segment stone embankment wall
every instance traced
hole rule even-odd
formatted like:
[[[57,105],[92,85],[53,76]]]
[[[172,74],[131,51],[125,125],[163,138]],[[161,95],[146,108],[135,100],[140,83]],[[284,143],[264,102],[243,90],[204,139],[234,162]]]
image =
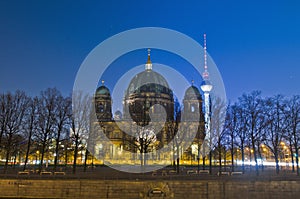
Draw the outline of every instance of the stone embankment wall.
[[[186,199],[191,198],[195,199],[200,198],[210,198],[215,199],[222,198],[240,198],[244,199],[251,198],[276,198],[281,199],[296,198],[300,198],[300,181],[218,181],[191,180],[181,181],[165,180],[167,181],[147,181],[143,180],[139,181],[119,180],[48,180],[2,179],[0,182],[0,198],[67,198],[82,199],[86,198],[91,199],[98,198],[103,199],[108,198],[113,199],[117,199],[160,198],[171,198]]]

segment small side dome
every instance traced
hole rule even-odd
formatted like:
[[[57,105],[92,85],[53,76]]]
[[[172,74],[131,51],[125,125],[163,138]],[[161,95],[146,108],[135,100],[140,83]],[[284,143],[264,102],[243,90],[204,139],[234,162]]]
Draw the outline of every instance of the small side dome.
[[[106,95],[110,96],[110,92],[108,88],[102,85],[103,86],[98,87],[95,94],[98,95]]]
[[[184,99],[191,100],[202,100],[202,97],[198,88],[194,86],[190,86],[186,91],[185,94]]]
[[[118,121],[118,120],[122,120],[122,115],[121,111],[117,110],[114,115],[114,119]]]

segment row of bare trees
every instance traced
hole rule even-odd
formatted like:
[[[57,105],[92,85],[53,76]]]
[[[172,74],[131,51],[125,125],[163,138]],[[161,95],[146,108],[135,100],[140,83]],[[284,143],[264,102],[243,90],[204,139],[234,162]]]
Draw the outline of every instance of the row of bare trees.
[[[76,162],[80,146],[87,144],[87,137],[91,127],[91,124],[89,119],[92,108],[90,98],[82,93],[76,93],[76,96],[63,96],[56,88],[50,88],[41,92],[39,96],[31,97],[20,91],[4,93],[0,95],[0,159],[5,160],[3,169],[5,173],[12,159],[15,162],[22,162],[16,157],[24,157],[24,170],[26,169],[30,155],[39,152],[39,171],[47,164],[50,151],[54,156],[54,165],[53,169],[56,170],[60,160],[64,157],[67,164],[68,160],[68,150],[72,150],[73,172],[76,173]],[[276,163],[276,172],[279,173],[279,163],[283,151],[282,142],[286,143],[292,162],[292,168],[299,176],[299,160],[298,156],[300,145],[300,96],[298,95],[287,98],[283,96],[278,95],[271,97],[263,97],[259,91],[254,91],[251,93],[242,95],[234,104],[228,105],[217,99],[212,99],[212,107],[211,134],[213,138],[212,152],[219,158],[220,170],[222,166],[221,163],[222,158],[226,159],[226,152],[230,151],[232,167],[234,171],[234,158],[237,154],[237,148],[241,154],[243,172],[245,169],[245,148],[249,149],[254,152],[250,154],[255,162],[257,175],[259,172],[259,160],[263,158],[262,145],[266,146],[273,155]],[[179,167],[179,157],[177,157],[177,164]],[[177,122],[174,128],[179,128]],[[179,146],[174,147],[178,150]]]
[[[89,98],[85,95],[78,93],[74,103],[78,103],[78,107],[83,108],[79,111],[72,111],[72,101],[70,96],[65,97],[55,88],[50,88],[41,92],[39,96],[33,97],[27,96],[23,91],[17,91],[13,93],[9,92],[0,95],[0,159],[5,159],[4,168],[5,173],[12,158],[15,162],[24,162],[23,170],[26,170],[30,155],[39,155],[36,159],[40,161],[39,168],[40,172],[44,166],[48,166],[48,159],[50,150],[54,157],[54,170],[56,170],[60,159],[65,156],[65,164],[68,160],[68,149],[73,150],[73,171],[75,174],[76,168],[76,163],[79,146],[84,140],[88,125],[87,122],[87,113],[90,108]],[[16,159],[18,158],[25,157],[23,161]]]
[[[226,151],[230,152],[231,158],[232,170],[234,170],[234,157],[237,156],[237,149],[241,152],[242,166],[243,173],[245,170],[245,149],[250,150],[250,159],[253,158],[257,175],[259,174],[259,170],[260,164],[258,160],[263,160],[263,146],[267,147],[275,161],[276,165],[276,173],[279,173],[280,167],[278,166],[284,152],[283,143],[287,145],[292,164],[292,170],[297,172],[299,176],[299,160],[298,156],[300,145],[300,96],[297,95],[287,98],[281,95],[276,95],[272,97],[262,97],[261,92],[257,91],[254,91],[249,94],[243,94],[234,104],[228,105],[226,109],[223,107],[226,106],[217,100],[214,99],[213,106],[218,106],[212,114],[212,134],[216,140],[213,148],[219,158],[220,170],[221,168],[222,153],[226,157]],[[225,122],[224,128],[218,128],[218,122],[221,121],[214,118],[222,114],[226,114],[224,124]],[[264,169],[263,164],[261,166],[262,170]]]

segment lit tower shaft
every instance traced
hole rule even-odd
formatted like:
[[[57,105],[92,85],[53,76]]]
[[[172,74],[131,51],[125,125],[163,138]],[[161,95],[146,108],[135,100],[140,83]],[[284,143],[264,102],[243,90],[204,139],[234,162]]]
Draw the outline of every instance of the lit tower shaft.
[[[203,81],[201,85],[201,89],[204,93],[205,111],[205,131],[206,135],[205,138],[205,142],[209,144],[209,147],[211,147],[211,142],[210,144],[211,139],[210,128],[210,91],[211,91],[213,87],[209,80],[209,76],[207,62],[207,55],[206,38],[206,34],[204,34],[204,71],[202,75],[203,79]]]

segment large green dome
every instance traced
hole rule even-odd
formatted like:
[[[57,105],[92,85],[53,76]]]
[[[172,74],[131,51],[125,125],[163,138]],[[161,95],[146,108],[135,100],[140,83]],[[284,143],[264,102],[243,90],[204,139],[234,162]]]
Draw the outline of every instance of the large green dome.
[[[165,94],[172,95],[172,92],[167,82],[163,76],[156,72],[152,70],[146,70],[136,75],[131,81],[128,87],[127,91],[127,95],[134,94],[136,94],[148,92],[159,94],[160,93]]]
[[[167,121],[172,121],[174,113],[174,104],[173,93],[164,77],[158,73],[152,70],[152,64],[150,58],[150,51],[148,51],[148,59],[145,65],[145,71],[141,72],[134,76],[130,82],[126,91],[124,102],[124,119],[132,119],[141,125],[146,125],[150,120],[150,112],[154,120],[161,119],[161,115],[166,112],[167,114]],[[155,105],[161,105],[159,106],[154,106]]]

